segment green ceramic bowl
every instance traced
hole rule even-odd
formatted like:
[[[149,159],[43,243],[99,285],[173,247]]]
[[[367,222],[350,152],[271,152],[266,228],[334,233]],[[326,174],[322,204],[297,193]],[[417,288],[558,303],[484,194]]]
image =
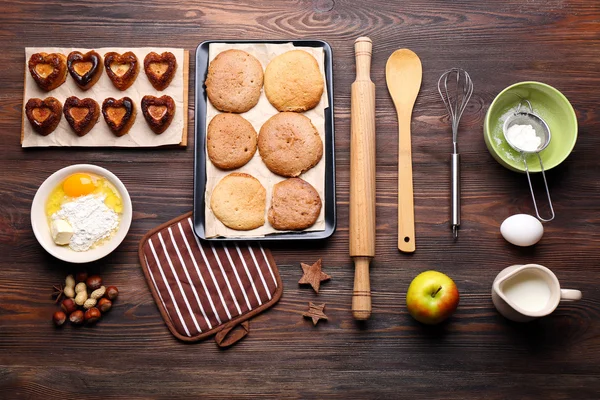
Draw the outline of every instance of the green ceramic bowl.
[[[547,148],[540,152],[545,171],[555,167],[565,160],[572,150],[576,142],[578,131],[577,119],[573,108],[568,100],[563,94],[553,87],[540,82],[527,81],[511,85],[498,94],[491,104],[487,112],[484,123],[484,137],[486,145],[492,156],[502,165],[511,170],[519,172],[525,172],[525,167],[520,153],[510,147],[503,135],[503,125],[505,120],[518,105],[520,101],[519,96],[530,101],[534,112],[546,122],[551,132],[551,140]],[[530,154],[526,158],[530,172],[540,172],[541,168],[536,154]],[[527,105],[523,105],[522,111],[527,110]]]

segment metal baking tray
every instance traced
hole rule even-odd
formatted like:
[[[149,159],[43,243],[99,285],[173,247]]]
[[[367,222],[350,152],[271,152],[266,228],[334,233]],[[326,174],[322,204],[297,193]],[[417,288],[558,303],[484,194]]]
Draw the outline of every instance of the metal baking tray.
[[[336,228],[335,156],[334,149],[334,119],[332,51],[330,46],[327,42],[319,40],[214,40],[202,42],[196,49],[195,98],[195,110],[194,203],[193,212],[194,230],[197,236],[204,240],[221,241],[263,241],[286,240],[313,240],[329,238]],[[259,237],[239,237],[227,238],[223,237],[205,238],[205,195],[206,173],[206,161],[205,153],[207,96],[205,82],[208,70],[209,43],[271,43],[276,44],[291,43],[295,46],[312,47],[321,47],[324,51],[324,66],[328,93],[329,107],[325,109],[325,154],[326,160],[325,175],[325,198],[323,203],[325,208],[325,231],[275,233]]]

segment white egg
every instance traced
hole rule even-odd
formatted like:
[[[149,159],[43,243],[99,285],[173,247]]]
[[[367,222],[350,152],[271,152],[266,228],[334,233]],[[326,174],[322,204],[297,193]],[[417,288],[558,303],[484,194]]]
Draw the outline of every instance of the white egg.
[[[544,231],[542,223],[536,218],[530,215],[524,214],[517,214],[511,216],[504,220],[500,227],[500,231],[503,237],[509,242],[515,245],[524,247],[534,245],[542,238]]]

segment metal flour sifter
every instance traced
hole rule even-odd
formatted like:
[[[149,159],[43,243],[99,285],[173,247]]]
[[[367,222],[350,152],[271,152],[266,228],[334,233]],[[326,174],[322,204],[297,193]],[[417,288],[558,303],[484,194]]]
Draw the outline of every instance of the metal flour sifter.
[[[541,117],[534,113],[533,108],[529,100],[521,98],[521,100],[513,113],[505,121],[503,127],[503,134],[508,144],[515,150],[520,152],[524,165],[537,218],[545,223],[553,220],[555,215],[540,153],[543,150],[549,145],[551,138],[551,134],[549,126]],[[542,218],[539,213],[533,189],[527,160],[527,156],[534,153],[537,155],[541,170],[551,213],[550,218]],[[530,125],[534,130],[536,135],[540,140],[540,144],[534,149],[523,148],[514,142],[508,133],[509,129],[516,125]],[[524,102],[528,107],[527,111],[522,110]]]

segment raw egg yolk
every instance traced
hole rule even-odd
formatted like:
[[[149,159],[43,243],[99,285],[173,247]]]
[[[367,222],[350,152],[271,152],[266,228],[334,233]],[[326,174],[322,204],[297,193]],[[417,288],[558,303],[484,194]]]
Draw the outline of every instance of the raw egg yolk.
[[[90,175],[82,173],[77,173],[68,177],[63,183],[63,189],[66,195],[70,197],[77,197],[87,195],[93,192],[95,188],[95,185]]]

